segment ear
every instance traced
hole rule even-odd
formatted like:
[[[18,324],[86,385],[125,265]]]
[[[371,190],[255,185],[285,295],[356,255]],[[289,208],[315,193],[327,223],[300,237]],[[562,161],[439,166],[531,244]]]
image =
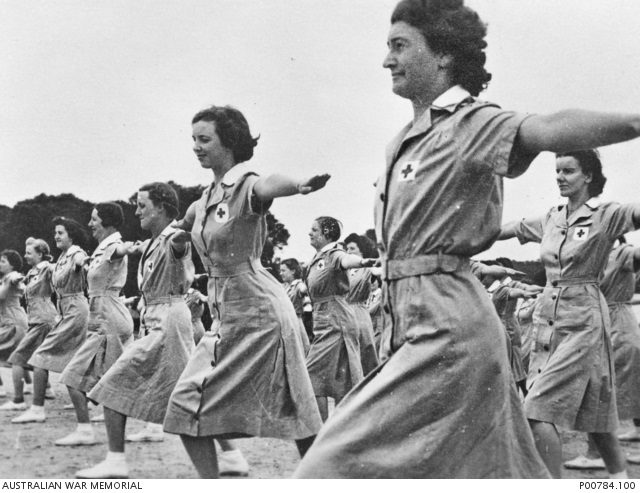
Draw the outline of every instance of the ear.
[[[453,60],[453,56],[446,54],[442,53],[437,55],[438,67],[442,69],[448,69],[451,64]]]
[[[589,174],[585,174],[586,178],[585,182],[587,183],[591,183],[593,178],[593,173],[587,173]]]

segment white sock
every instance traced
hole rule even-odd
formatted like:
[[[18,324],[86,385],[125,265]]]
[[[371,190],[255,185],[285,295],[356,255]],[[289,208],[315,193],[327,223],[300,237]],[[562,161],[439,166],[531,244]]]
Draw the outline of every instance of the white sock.
[[[91,424],[87,423],[78,423],[77,427],[77,431],[81,433],[88,434],[93,434],[93,429]]]
[[[154,423],[148,422],[146,428],[152,431],[160,430],[161,432],[163,429],[163,425],[161,424]]]
[[[623,470],[623,471],[616,473],[609,473],[609,478],[614,479],[628,479],[628,475],[626,470]]]
[[[108,451],[107,453],[106,462],[121,463],[125,463],[126,461],[126,457],[124,452],[121,453]]]
[[[38,406],[34,404],[33,403],[30,409],[36,414],[40,414],[44,415],[45,413],[45,407],[43,406]]]

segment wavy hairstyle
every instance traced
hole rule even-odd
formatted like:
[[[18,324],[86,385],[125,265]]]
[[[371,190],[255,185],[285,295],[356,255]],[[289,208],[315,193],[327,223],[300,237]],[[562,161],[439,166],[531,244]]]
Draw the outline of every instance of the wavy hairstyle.
[[[53,258],[50,254],[50,248],[48,244],[45,240],[41,239],[37,239],[29,236],[25,242],[25,246],[27,247],[31,246],[35,252],[41,255],[42,259],[52,262]]]
[[[488,85],[492,75],[485,70],[486,56],[484,51],[487,46],[485,39],[486,33],[486,26],[475,11],[464,6],[464,0],[401,0],[395,8],[391,18],[391,23],[404,22],[420,31],[432,51],[437,54],[451,55],[450,75],[454,84],[462,86],[474,96],[478,96]]]
[[[69,237],[75,245],[82,244],[87,241],[87,235],[82,225],[77,221],[73,219],[67,217],[61,216],[57,216],[52,220],[53,226],[63,226]]]
[[[151,201],[155,207],[162,207],[169,218],[174,219],[178,217],[179,213],[179,200],[176,191],[168,184],[161,182],[153,182],[139,187],[139,192],[147,192]]]
[[[607,179],[603,173],[602,164],[599,152],[595,149],[586,149],[588,150],[572,151],[556,154],[556,158],[567,157],[572,157],[577,160],[580,166],[582,173],[586,175],[591,174],[592,180],[588,185],[588,192],[590,197],[598,196],[603,192]]]

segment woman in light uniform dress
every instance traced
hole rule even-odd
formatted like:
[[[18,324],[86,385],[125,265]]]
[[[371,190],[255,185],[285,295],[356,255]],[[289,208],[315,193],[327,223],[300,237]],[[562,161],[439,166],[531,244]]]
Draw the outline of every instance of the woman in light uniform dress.
[[[83,345],[76,353],[61,375],[61,383],[67,386],[76,414],[78,425],[76,430],[66,437],[56,440],[55,444],[60,446],[93,445],[96,441],[89,417],[88,407],[86,395],[90,392],[100,379],[122,354],[123,350],[133,339],[133,319],[120,297],[120,293],[126,282],[128,261],[127,250],[117,229],[124,223],[124,217],[121,207],[115,203],[99,203],[93,209],[89,225],[95,238],[100,242],[88,261],[87,274],[89,305],[88,337]]]
[[[294,307],[299,323],[299,330],[300,342],[304,352],[305,356],[308,354],[310,343],[302,318],[305,310],[305,300],[309,300],[308,304],[311,309],[308,294],[308,290],[302,279],[302,271],[297,259],[292,258],[283,260],[280,265],[280,274],[283,281],[283,286]]]
[[[44,403],[49,370],[61,374],[86,339],[89,308],[85,294],[86,282],[83,266],[88,255],[77,245],[84,242],[85,234],[83,227],[75,220],[64,217],[56,217],[53,221],[55,228],[55,237],[56,245],[62,252],[54,268],[52,276],[53,285],[57,295],[58,305],[61,318],[28,361],[34,369],[34,385],[33,404],[25,413],[13,419],[12,423],[44,422],[46,418]]]

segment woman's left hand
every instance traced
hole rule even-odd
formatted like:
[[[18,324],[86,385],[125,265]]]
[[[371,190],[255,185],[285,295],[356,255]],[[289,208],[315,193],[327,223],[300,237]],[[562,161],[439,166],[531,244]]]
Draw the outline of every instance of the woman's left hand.
[[[361,261],[361,266],[364,267],[374,267],[378,263],[379,259],[373,258],[363,258]]]
[[[297,189],[300,194],[305,195],[318,190],[324,187],[330,178],[330,174],[324,174],[320,175],[317,175],[310,178],[302,181],[297,184]]]

